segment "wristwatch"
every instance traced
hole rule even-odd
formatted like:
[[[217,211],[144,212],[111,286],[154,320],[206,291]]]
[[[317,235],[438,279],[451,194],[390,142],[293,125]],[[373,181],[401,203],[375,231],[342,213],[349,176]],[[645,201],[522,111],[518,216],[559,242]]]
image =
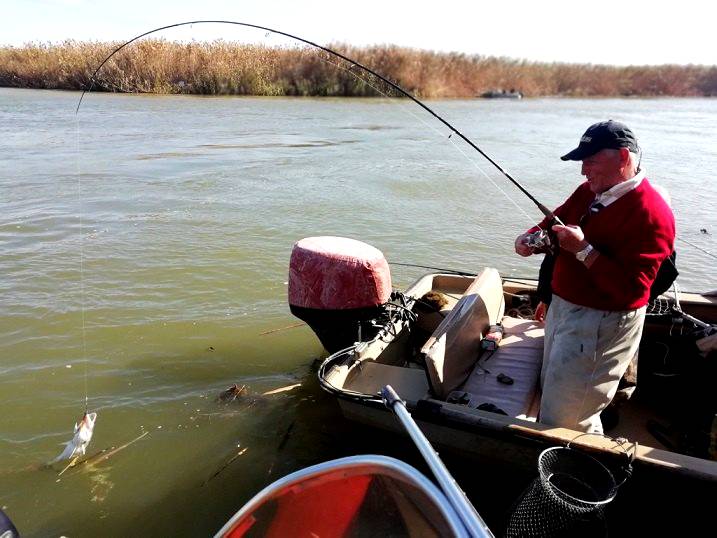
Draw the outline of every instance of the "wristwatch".
[[[589,255],[594,249],[593,249],[592,245],[588,244],[583,249],[575,253],[575,256],[578,261],[583,262],[584,262]]]

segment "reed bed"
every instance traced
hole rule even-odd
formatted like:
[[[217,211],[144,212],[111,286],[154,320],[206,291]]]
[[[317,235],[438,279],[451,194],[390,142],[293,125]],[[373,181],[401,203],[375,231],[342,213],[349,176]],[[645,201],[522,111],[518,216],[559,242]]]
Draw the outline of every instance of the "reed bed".
[[[182,43],[157,39],[147,39],[130,45],[112,58],[95,77],[93,91],[135,93],[282,96],[357,96],[396,95],[388,86],[337,58],[312,48],[277,48],[223,41]],[[677,65],[619,67],[602,65],[547,63],[452,53],[440,53],[393,46],[354,47],[334,43],[333,48],[382,74],[422,98],[470,98],[495,89],[514,89],[529,96],[717,96],[717,66]],[[30,44],[20,47],[0,47],[0,86],[26,88],[80,90],[89,88],[93,71],[119,43],[65,41],[57,44]]]

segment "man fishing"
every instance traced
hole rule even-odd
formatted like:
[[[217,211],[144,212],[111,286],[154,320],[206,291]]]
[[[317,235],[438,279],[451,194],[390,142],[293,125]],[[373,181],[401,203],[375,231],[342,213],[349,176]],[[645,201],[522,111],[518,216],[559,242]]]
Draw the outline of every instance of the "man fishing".
[[[633,132],[624,124],[612,120],[591,125],[580,139],[578,147],[560,159],[582,161],[582,173],[587,179],[554,213],[564,224],[553,224],[547,217],[541,224],[541,229],[550,225],[559,243],[551,283],[553,298],[547,313],[543,365],[541,375],[542,392],[540,422],[595,433],[602,433],[600,413],[614,397],[619,381],[639,346],[650,289],[661,264],[672,252],[675,234],[674,217],[670,208],[639,168],[639,148]],[[517,237],[514,250],[521,256],[530,256],[537,250],[530,238],[536,227]]]

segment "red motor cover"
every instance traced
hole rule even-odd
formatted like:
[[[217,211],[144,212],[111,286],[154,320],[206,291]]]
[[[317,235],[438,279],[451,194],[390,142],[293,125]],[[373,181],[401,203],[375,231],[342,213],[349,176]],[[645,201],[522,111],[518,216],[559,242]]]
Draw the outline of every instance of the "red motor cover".
[[[343,237],[322,236],[305,238],[299,241],[294,245],[291,256],[288,288],[289,304],[300,307],[318,309],[351,309],[375,306],[388,302],[392,290],[389,266],[381,251],[363,242]]]

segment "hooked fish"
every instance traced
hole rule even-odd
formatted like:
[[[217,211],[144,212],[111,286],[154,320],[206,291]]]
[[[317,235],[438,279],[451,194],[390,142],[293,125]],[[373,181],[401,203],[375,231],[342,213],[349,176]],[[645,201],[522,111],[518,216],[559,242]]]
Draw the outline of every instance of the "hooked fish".
[[[87,447],[92,437],[95,423],[98,414],[94,412],[84,414],[80,422],[75,424],[74,431],[74,435],[71,441],[67,442],[64,450],[52,463],[84,455]]]

